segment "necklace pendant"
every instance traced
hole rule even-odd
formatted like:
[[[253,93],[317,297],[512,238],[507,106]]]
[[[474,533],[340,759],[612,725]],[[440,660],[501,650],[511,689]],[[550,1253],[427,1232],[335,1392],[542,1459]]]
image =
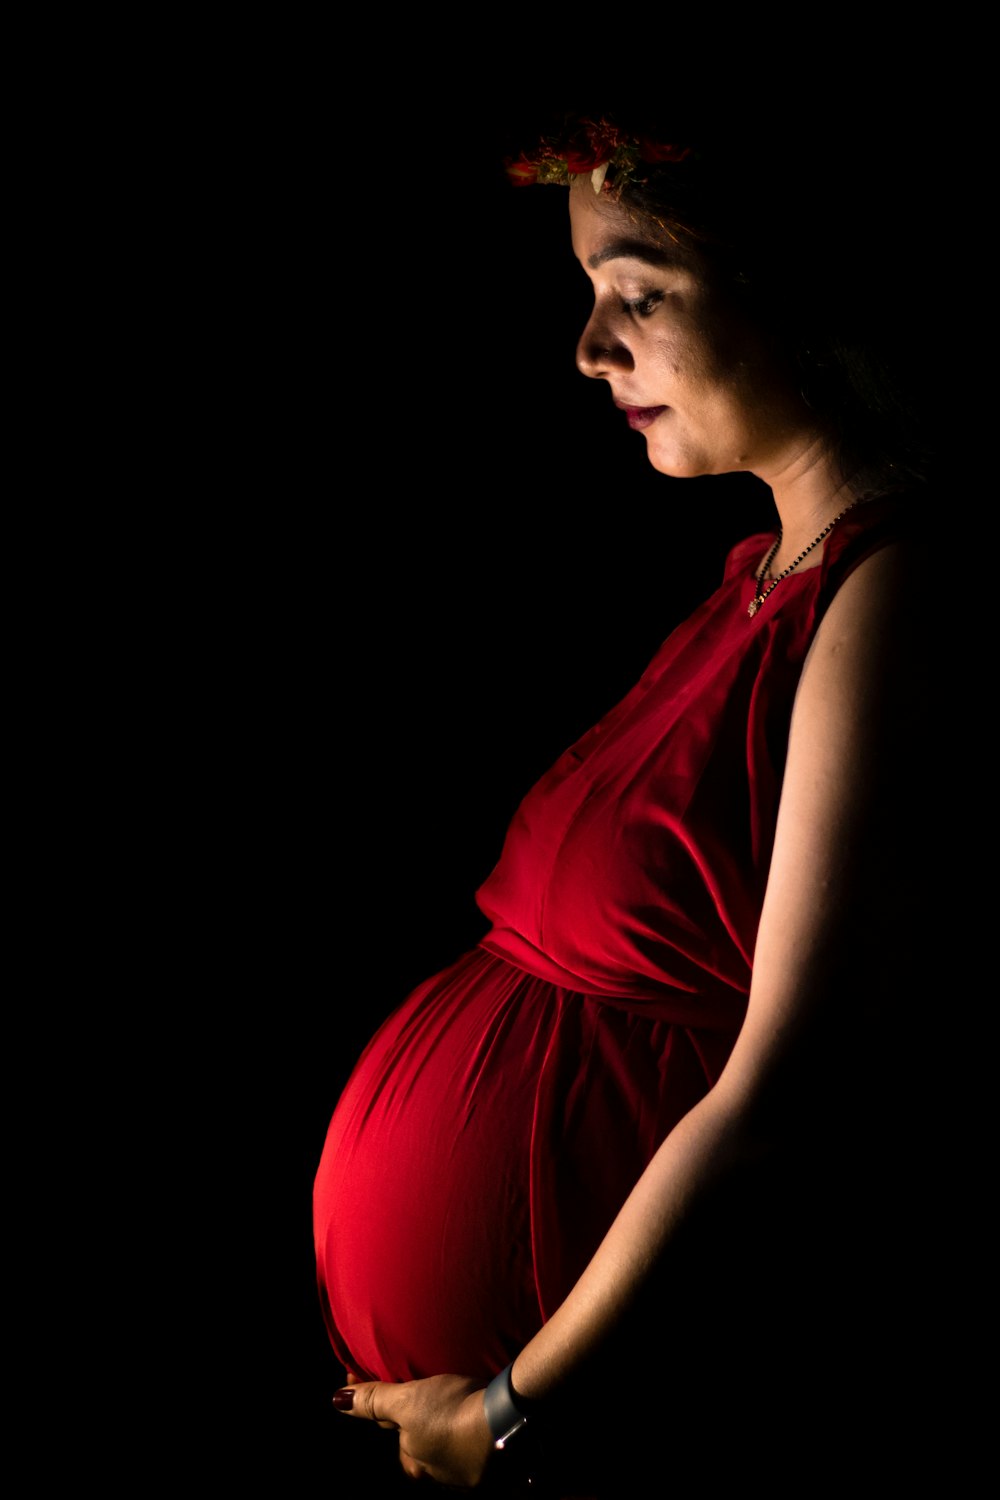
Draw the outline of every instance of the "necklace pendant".
[[[748,607],[748,614],[750,618],[753,618],[757,613],[760,606],[760,601],[755,597],[750,603]]]

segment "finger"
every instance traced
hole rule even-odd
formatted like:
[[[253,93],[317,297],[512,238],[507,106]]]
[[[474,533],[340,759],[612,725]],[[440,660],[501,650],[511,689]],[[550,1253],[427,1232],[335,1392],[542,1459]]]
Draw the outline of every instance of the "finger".
[[[369,1420],[384,1428],[394,1428],[399,1426],[393,1415],[400,1405],[400,1387],[390,1382],[358,1382],[342,1388],[333,1395],[333,1406],[339,1411]]]

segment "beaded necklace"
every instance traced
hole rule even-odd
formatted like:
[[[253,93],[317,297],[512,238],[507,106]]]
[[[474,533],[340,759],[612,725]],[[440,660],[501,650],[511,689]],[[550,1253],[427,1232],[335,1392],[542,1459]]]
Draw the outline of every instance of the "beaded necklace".
[[[761,593],[760,586],[767,576],[769,567],[780,546],[783,532],[779,529],[775,542],[767,554],[756,580],[757,590],[748,607],[748,614],[750,618],[754,617],[765,600],[781,580],[793,571],[798,565],[827,535],[849,510],[869,496],[860,496],[843,509],[795,559],[773,579],[769,581],[768,586]]]

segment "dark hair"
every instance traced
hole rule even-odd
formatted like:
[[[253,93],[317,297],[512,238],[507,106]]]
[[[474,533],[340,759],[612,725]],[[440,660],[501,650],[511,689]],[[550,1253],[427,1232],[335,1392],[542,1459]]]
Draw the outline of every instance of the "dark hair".
[[[738,142],[690,142],[687,148],[662,146],[679,135],[676,125],[654,113],[634,111],[551,117],[522,150],[520,161],[541,162],[540,180],[559,180],[559,169],[588,170],[586,163],[602,155],[609,163],[603,189],[670,238],[682,256],[733,293],[746,313],[765,329],[786,358],[844,479],[858,492],[885,491],[928,480],[931,460],[924,406],[930,389],[928,341],[917,312],[927,265],[916,265],[912,221],[928,190],[926,161],[921,163],[910,134],[814,139],[793,130],[787,138],[749,136]]]

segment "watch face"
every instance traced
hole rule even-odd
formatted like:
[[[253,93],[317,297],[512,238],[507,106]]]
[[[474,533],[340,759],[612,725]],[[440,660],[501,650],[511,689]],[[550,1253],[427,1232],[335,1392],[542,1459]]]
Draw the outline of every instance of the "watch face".
[[[494,1444],[495,1448],[499,1451],[504,1451],[509,1443],[519,1435],[526,1426],[528,1420],[524,1417],[519,1417],[507,1431],[496,1438]]]
[[[542,1457],[537,1438],[536,1424],[518,1409],[510,1380],[510,1366],[492,1380],[484,1392],[484,1405],[487,1422],[494,1439],[494,1448],[497,1454],[496,1473],[503,1476],[505,1492],[510,1493],[509,1484],[526,1485],[525,1495],[541,1497],[544,1492],[539,1475]]]
[[[516,1426],[495,1441],[497,1476],[503,1475],[504,1493],[515,1495],[523,1493],[527,1500],[545,1500],[551,1494],[553,1500],[557,1492],[550,1491],[546,1482],[543,1456],[533,1424],[521,1417]]]

